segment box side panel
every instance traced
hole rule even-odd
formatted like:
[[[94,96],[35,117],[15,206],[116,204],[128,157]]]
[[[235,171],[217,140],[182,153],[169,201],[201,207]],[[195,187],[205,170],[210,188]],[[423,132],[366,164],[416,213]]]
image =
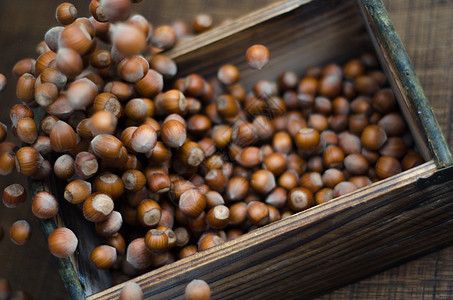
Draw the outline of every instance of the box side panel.
[[[312,1],[265,21],[235,32],[222,39],[218,39],[222,32],[233,30],[241,26],[245,22],[254,23],[252,19],[239,19],[230,24],[218,28],[220,32],[210,32],[194,37],[192,43],[198,41],[205,46],[199,48],[194,51],[182,54],[177,48],[167,53],[176,60],[179,70],[178,76],[183,76],[194,72],[199,73],[208,79],[216,76],[218,68],[223,64],[228,63],[236,65],[241,73],[241,82],[248,91],[255,82],[262,79],[275,80],[283,71],[293,71],[302,76],[307,68],[334,62],[342,63],[367,51],[372,51],[372,44],[367,33],[357,5],[354,1]],[[249,69],[245,60],[245,52],[252,44],[263,44],[270,50],[271,58],[269,63],[260,71]],[[184,42],[179,47],[185,47]]]
[[[359,3],[363,14],[367,21],[366,23],[382,65],[387,72],[391,84],[398,97],[399,103],[419,147],[427,160],[432,157],[439,167],[443,167],[453,163],[453,159],[431,107],[424,93],[408,55],[381,1],[371,0],[362,0],[357,2]]]

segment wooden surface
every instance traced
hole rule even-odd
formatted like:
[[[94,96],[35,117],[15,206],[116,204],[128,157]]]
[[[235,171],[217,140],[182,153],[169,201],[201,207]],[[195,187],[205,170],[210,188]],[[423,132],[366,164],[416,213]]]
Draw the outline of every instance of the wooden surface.
[[[453,1],[437,0],[384,0],[385,4],[415,67],[418,76],[427,96],[431,103],[449,145],[453,146],[453,131],[451,119],[453,106],[453,70],[451,62],[453,55]],[[319,298],[323,299],[453,299],[453,246],[447,248],[344,287]],[[16,219],[23,218],[29,220],[33,228],[33,237],[26,246],[20,247],[13,245],[6,236],[0,243],[0,278],[8,278],[14,289],[28,290],[37,299],[64,299],[68,297],[64,289],[51,257],[48,253],[45,242],[39,231],[37,222],[31,214],[29,204],[13,210],[0,205],[0,225],[6,231]],[[0,95],[2,106],[0,113],[0,120],[9,124],[8,109],[15,102],[14,83],[10,70],[15,61],[28,56],[35,56],[34,47],[42,38],[45,31],[56,24],[54,17],[55,1],[37,1],[18,0],[0,2],[0,51],[1,55],[0,72],[7,75],[10,83],[7,91]],[[237,1],[237,5],[222,5],[221,1],[158,1],[144,0],[137,8],[144,9],[144,13],[154,25],[170,23],[175,17],[189,19],[198,11],[211,12],[219,23],[225,17],[236,17],[273,1]],[[20,180],[16,175],[0,179],[0,188]],[[90,1],[74,1],[83,15],[87,15],[87,6]]]

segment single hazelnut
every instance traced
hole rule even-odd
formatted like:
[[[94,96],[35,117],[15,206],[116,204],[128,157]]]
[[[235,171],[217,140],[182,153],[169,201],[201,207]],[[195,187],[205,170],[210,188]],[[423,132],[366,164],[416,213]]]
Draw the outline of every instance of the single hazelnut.
[[[263,68],[269,61],[270,57],[270,53],[268,49],[263,45],[253,45],[247,49],[245,56],[245,58],[249,67],[253,69],[259,70]]]
[[[63,227],[55,229],[49,236],[48,239],[49,251],[55,256],[59,258],[64,258],[68,257],[74,253],[76,249],[78,244],[78,240],[74,233],[70,229]]]
[[[30,239],[31,235],[31,228],[29,224],[26,220],[18,220],[11,225],[10,230],[10,235],[11,241],[17,245],[21,246],[23,245]]]
[[[58,213],[59,207],[58,201],[54,195],[50,193],[45,191],[41,191],[36,194],[33,198],[32,205],[32,211],[35,216],[41,219],[48,219],[54,217]]]
[[[111,246],[107,245],[101,245],[93,249],[90,255],[90,259],[95,266],[99,269],[106,269],[111,268],[116,261],[117,259],[117,253],[115,248]]]
[[[209,286],[205,281],[198,279],[194,279],[186,286],[185,291],[185,298],[188,300],[207,300],[211,299],[211,291]]]

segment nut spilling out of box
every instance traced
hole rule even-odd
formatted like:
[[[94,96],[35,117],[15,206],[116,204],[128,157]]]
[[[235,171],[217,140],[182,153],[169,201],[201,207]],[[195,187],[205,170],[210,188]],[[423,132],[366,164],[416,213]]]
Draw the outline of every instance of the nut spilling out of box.
[[[237,66],[241,75],[240,82],[248,92],[260,80],[277,81],[280,74],[289,70],[302,77],[311,67],[332,64],[342,65],[367,53],[374,53],[385,73],[419,151],[426,163],[285,218],[254,230],[230,241],[153,270],[131,279],[141,285],[145,296],[160,299],[171,299],[183,296],[185,286],[193,279],[202,279],[209,283],[214,298],[237,299],[279,298],[300,299],[320,294],[445,244],[452,240],[448,233],[451,228],[452,196],[451,156],[430,107],[425,98],[406,53],[380,1],[364,0],[310,0],[281,1],[185,41],[165,53],[178,63],[180,77],[196,73],[208,79],[216,77],[219,68],[227,63]],[[73,298],[116,299],[124,283],[113,286],[110,272],[97,270],[89,260],[90,251],[100,243],[92,224],[83,219],[81,214],[66,204],[57,218],[57,225],[64,224],[74,230],[79,238],[78,250],[70,259],[58,261],[62,276]],[[265,45],[271,53],[271,60],[261,71],[249,69],[244,58],[245,49],[255,44]],[[42,222],[43,231],[48,233],[56,226],[50,222]],[[40,182],[30,182],[33,190],[43,189]],[[58,190],[58,185],[50,182],[50,189]],[[152,221],[151,217],[143,222]]]

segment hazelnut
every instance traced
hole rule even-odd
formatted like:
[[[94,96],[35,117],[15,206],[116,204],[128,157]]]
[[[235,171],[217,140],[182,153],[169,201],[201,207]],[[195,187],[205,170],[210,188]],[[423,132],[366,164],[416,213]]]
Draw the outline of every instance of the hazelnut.
[[[50,140],[52,148],[57,152],[62,152],[71,150],[76,145],[77,141],[77,136],[73,128],[67,123],[63,121],[59,120],[54,125],[50,133]]]
[[[140,54],[146,46],[146,37],[142,31],[136,27],[126,23],[121,23],[116,26],[112,37],[113,45],[118,52],[127,57]]]
[[[367,159],[362,155],[358,153],[354,153],[349,155],[344,158],[344,166],[347,171],[351,174],[354,175],[362,175],[366,174],[369,168],[369,164]]]
[[[111,197],[106,194],[97,192],[92,194],[84,201],[83,208],[83,214],[85,218],[89,221],[94,222],[100,222],[106,220],[112,212],[114,207],[114,203]]]
[[[229,179],[226,189],[225,193],[229,201],[239,201],[245,198],[246,194],[248,193],[249,187],[249,183],[247,179],[243,177],[239,176],[236,176]]]
[[[144,97],[152,97],[156,95],[162,91],[163,87],[163,76],[159,73],[152,69],[149,69],[147,73],[146,73],[144,77],[135,83],[135,86],[138,92]]]
[[[170,147],[177,148],[181,147],[184,143],[186,139],[186,126],[180,122],[176,120],[169,120],[163,124],[161,131],[161,136],[162,142],[166,145]]]
[[[340,147],[333,145],[329,145],[325,150],[323,154],[323,162],[325,167],[330,168],[339,168],[343,166],[344,157],[344,153],[342,149]]]
[[[137,283],[133,282],[127,282],[122,288],[120,292],[119,299],[120,300],[142,300],[143,298],[143,292],[141,288]]]
[[[351,182],[344,181],[339,183],[333,188],[334,197],[336,198],[354,191],[357,190],[357,186],[356,186]]]
[[[400,162],[395,158],[391,156],[382,156],[377,160],[375,168],[376,170],[376,175],[381,179],[387,178],[397,174],[401,172],[402,168]]]
[[[151,41],[152,45],[158,48],[164,49],[168,49],[172,48],[175,44],[177,40],[177,38],[176,34],[174,30],[171,26],[164,25],[156,28],[155,29],[152,36]]]
[[[123,236],[119,233],[116,233],[112,235],[106,238],[106,244],[109,245],[113,247],[117,250],[117,253],[122,255],[125,254],[126,248],[126,243]]]
[[[316,204],[321,204],[326,202],[329,201],[334,198],[334,194],[332,189],[330,188],[324,188],[320,190],[315,194],[315,200]]]
[[[91,183],[88,182],[83,180],[73,180],[66,185],[64,192],[64,198],[69,202],[73,204],[79,204],[84,202],[91,194],[92,189],[91,187]]]
[[[368,125],[363,131],[361,135],[361,140],[363,147],[364,147],[368,150],[378,150],[387,140],[387,136],[383,128],[377,125]]]
[[[2,152],[0,150],[0,175],[4,175],[3,176],[11,174],[15,167],[15,153],[13,152],[8,151]]]
[[[269,223],[269,209],[267,205],[265,203],[257,201],[253,201],[248,204],[247,209],[247,217],[249,221],[255,225],[259,226],[263,226]]]
[[[31,176],[38,172],[38,170],[41,166],[44,159],[38,151],[31,147],[26,146],[21,148],[16,152],[15,161],[16,168],[19,173],[26,176]]]
[[[199,216],[204,210],[206,206],[206,197],[197,190],[195,189],[191,189],[182,193],[179,199],[178,206],[182,213],[188,217],[195,218]]]
[[[54,230],[48,237],[48,243],[50,252],[55,256],[59,258],[64,258],[68,257],[74,253],[76,249],[78,244],[78,240],[74,233],[68,228],[61,227]]]
[[[15,183],[17,184],[12,184],[6,187],[3,191],[3,203],[6,207],[11,208],[17,207],[19,205],[25,202],[27,198],[27,193],[25,188],[20,184]]]
[[[168,79],[172,78],[177,74],[178,70],[176,63],[169,57],[163,54],[157,54],[152,57],[149,61],[149,67],[153,69],[159,73],[163,75],[164,79]]]
[[[151,199],[143,199],[145,200],[141,201],[137,208],[137,216],[138,220],[143,226],[150,227],[154,226],[159,223],[161,216],[161,208],[159,204],[155,201]]]
[[[219,68],[217,73],[217,77],[222,84],[227,85],[231,85],[237,83],[240,77],[240,73],[237,67],[231,64],[226,64],[224,65],[223,65]]]
[[[199,279],[194,279],[186,286],[185,291],[185,298],[188,300],[209,300],[211,297],[211,293],[209,285],[204,281]]]
[[[123,180],[117,175],[109,172],[105,172],[95,177],[93,183],[93,187],[95,192],[99,192],[104,193],[110,196],[114,201],[123,195],[124,187]]]
[[[107,245],[101,245],[93,249],[90,255],[90,259],[95,266],[99,269],[107,269],[113,266],[117,259],[117,253],[115,248],[111,246]]]
[[[253,45],[247,49],[245,56],[245,58],[249,67],[253,69],[259,70],[263,68],[268,62],[270,58],[270,53],[268,49],[263,45]]]
[[[18,220],[11,225],[10,230],[10,237],[12,242],[19,246],[23,245],[30,239],[31,235],[31,230],[30,226],[28,222],[24,220]]]
[[[130,264],[136,269],[141,270],[151,266],[153,254],[148,250],[145,244],[145,238],[136,238],[130,242],[127,248],[126,255],[126,261]]]
[[[145,244],[148,250],[152,253],[161,253],[167,250],[168,246],[168,239],[167,235],[163,231],[155,229],[151,229],[146,233],[145,240]]]
[[[265,203],[279,209],[283,208],[286,204],[287,200],[287,190],[281,187],[277,187],[270,193],[269,193],[265,200]]]
[[[321,177],[321,174],[317,172],[308,172],[304,174],[303,174],[300,179],[300,185],[305,188],[309,190],[313,194],[323,187],[323,181]]]
[[[263,167],[268,170],[270,171],[276,176],[280,175],[286,168],[286,158],[283,154],[279,153],[273,153],[268,156],[267,156],[263,162]]]
[[[121,227],[123,222],[121,213],[117,211],[112,211],[112,212],[105,221],[97,222],[95,224],[95,229],[98,235],[102,236],[107,237],[113,236],[115,234],[119,231]]]
[[[271,172],[267,170],[258,170],[252,174],[252,176],[250,180],[250,184],[253,189],[257,192],[262,194],[266,194],[273,190],[274,189],[276,185],[275,178],[272,172]]]
[[[206,221],[209,226],[214,229],[222,229],[226,227],[229,223],[230,219],[230,212],[227,206],[223,205],[219,205],[212,207],[209,211],[206,216]]]
[[[216,234],[208,233],[201,237],[198,242],[198,249],[199,251],[203,251],[221,244],[225,241],[224,240]]]
[[[33,198],[32,207],[32,211],[35,216],[41,219],[48,219],[53,217],[57,214],[59,209],[59,205],[57,200],[54,195],[50,193],[45,191],[41,191],[36,194]]]
[[[165,193],[169,191],[171,186],[171,181],[168,175],[164,173],[157,172],[152,174],[148,177],[148,181],[147,181],[149,189],[154,193],[161,194]]]
[[[292,189],[291,189],[288,194],[288,204],[293,211],[298,212],[307,209],[313,205],[313,195],[308,189],[301,187],[296,187]]]

